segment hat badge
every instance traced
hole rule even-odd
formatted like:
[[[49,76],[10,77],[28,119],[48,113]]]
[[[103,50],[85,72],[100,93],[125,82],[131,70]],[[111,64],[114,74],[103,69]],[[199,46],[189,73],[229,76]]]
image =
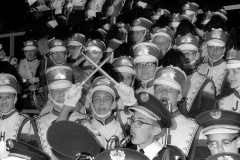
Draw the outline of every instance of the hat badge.
[[[111,151],[110,154],[111,160],[125,160],[125,155],[124,151],[118,150],[113,150],[115,151]]]
[[[216,160],[235,160],[230,156],[222,156],[218,157],[218,159]]]
[[[218,119],[222,116],[222,112],[221,111],[218,111],[214,112],[210,112],[211,117],[214,119]]]
[[[181,43],[191,43],[192,42],[192,38],[188,36],[186,37],[184,37],[181,41]]]
[[[137,26],[141,24],[141,20],[140,19],[136,19],[133,25]]]
[[[221,32],[216,30],[217,31],[213,31],[212,38],[219,39],[221,39]]]
[[[65,70],[61,69],[58,69],[53,72],[54,78],[55,79],[66,79],[66,74]]]
[[[33,42],[32,41],[28,41],[26,44],[26,46],[33,46]]]
[[[160,77],[171,78],[169,79],[174,79],[176,75],[176,72],[173,70],[175,69],[173,69],[169,67],[165,69],[162,71],[162,76]]]
[[[142,93],[140,96],[140,100],[143,102],[147,102],[149,100],[149,96],[148,93]]]
[[[0,77],[0,85],[5,85],[10,84],[10,80],[9,77],[3,74],[1,74]]]
[[[148,47],[144,45],[141,45],[137,47],[137,51],[138,55],[148,55],[149,53],[149,48]]]

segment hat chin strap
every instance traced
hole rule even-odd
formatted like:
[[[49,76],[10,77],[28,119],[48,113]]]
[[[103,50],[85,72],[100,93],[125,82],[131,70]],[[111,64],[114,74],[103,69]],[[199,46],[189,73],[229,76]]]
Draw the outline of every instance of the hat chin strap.
[[[214,63],[220,60],[220,58],[221,60],[224,55],[220,55],[222,56],[220,57],[216,60],[214,60],[211,58],[210,57],[208,54],[208,58]]]
[[[111,110],[105,114],[103,115],[98,114],[95,110],[93,106],[93,104],[91,104],[91,107],[90,105],[92,112],[93,110],[93,116],[97,118],[107,118],[111,115],[112,111],[113,110]],[[117,104],[115,102],[115,100],[112,105],[112,106]]]

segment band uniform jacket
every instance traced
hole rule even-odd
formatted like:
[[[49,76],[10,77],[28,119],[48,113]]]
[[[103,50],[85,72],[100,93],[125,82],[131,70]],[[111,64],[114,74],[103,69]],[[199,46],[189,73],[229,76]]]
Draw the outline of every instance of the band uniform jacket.
[[[216,95],[217,95],[221,94],[221,90],[223,83],[225,77],[227,72],[226,71],[226,62],[223,60],[221,60],[217,62],[212,64],[210,62],[202,64],[198,69],[198,72],[206,76],[210,79],[212,79],[216,88]]]
[[[51,124],[55,122],[59,114],[60,113],[53,108],[52,111],[45,114],[43,114],[36,118],[37,127],[38,129],[38,133],[40,137],[41,144],[44,152],[46,152],[50,157],[51,155],[52,160],[56,160],[59,158],[56,158],[53,154],[51,150],[51,146],[48,144],[46,135],[47,133],[48,128],[52,125]],[[70,116],[69,121],[76,121],[77,119],[81,119],[85,118],[86,115],[81,114],[77,112],[73,112]]]

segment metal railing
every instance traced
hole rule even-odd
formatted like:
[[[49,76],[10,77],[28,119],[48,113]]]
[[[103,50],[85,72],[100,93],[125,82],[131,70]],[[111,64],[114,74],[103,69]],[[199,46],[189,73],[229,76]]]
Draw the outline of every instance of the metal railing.
[[[12,33],[0,34],[0,39],[3,38],[9,38],[9,39],[10,44],[9,42],[10,55],[11,57],[15,55],[15,37],[20,36],[26,35],[25,34],[25,32],[14,32],[16,33]]]

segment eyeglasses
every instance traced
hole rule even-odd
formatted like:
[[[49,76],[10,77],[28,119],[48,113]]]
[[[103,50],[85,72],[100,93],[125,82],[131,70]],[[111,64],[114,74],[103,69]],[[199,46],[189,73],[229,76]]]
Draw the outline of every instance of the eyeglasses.
[[[55,52],[51,53],[51,55],[56,56],[61,56],[66,54],[66,52],[64,51],[62,52]]]
[[[239,137],[238,136],[234,137],[231,141],[230,139],[225,139],[221,141],[221,145],[225,148],[227,148],[231,147],[233,141],[237,139]],[[209,141],[211,142],[207,142],[209,148],[211,149],[215,149],[219,148],[219,143],[216,141]]]
[[[225,47],[215,46],[207,46],[207,47],[210,51],[214,51],[214,50],[218,51],[222,51],[224,48]]]
[[[157,87],[156,90],[156,91],[161,93],[165,92],[170,93],[175,93],[179,92],[179,91],[175,89],[170,87],[168,88]]]
[[[156,65],[156,62],[149,62],[144,64],[140,63],[136,63],[136,65],[135,65],[137,69],[144,69],[142,68],[148,69],[152,67],[150,66]]]
[[[134,120],[132,116],[131,118],[128,118],[128,122],[130,126],[131,125],[136,124],[134,125],[138,128],[141,128],[143,124],[147,125],[151,125],[154,126],[154,125],[149,123],[138,120]]]

